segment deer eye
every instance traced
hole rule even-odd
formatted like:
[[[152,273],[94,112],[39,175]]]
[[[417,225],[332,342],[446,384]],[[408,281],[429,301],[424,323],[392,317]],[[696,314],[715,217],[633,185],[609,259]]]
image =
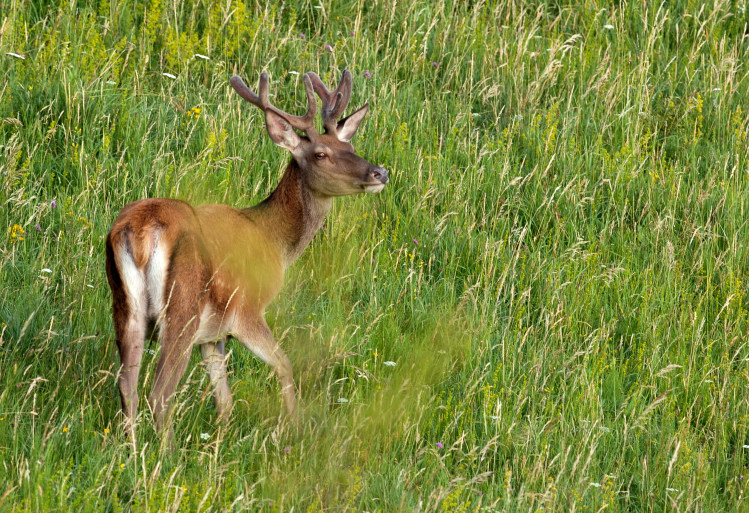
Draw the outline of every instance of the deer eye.
[[[317,152],[319,153],[315,153],[315,158],[319,160],[321,160],[325,158],[326,156],[326,154],[322,152]]]

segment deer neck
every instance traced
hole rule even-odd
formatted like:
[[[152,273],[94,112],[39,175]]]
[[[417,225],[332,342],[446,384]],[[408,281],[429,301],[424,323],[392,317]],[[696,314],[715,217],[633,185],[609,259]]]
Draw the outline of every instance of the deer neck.
[[[279,184],[266,200],[251,209],[255,217],[264,225],[272,240],[277,242],[283,255],[284,269],[295,261],[311,242],[315,234],[320,228],[326,215],[331,208],[332,198],[317,195],[306,185],[303,172],[293,158],[289,163]]]

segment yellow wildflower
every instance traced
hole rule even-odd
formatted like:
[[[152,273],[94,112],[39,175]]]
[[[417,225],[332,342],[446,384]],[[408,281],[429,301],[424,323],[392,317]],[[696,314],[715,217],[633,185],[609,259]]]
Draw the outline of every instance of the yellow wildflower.
[[[15,224],[7,230],[10,237],[10,242],[13,243],[17,241],[21,241],[25,240],[23,236],[26,233],[22,226],[17,224]]]

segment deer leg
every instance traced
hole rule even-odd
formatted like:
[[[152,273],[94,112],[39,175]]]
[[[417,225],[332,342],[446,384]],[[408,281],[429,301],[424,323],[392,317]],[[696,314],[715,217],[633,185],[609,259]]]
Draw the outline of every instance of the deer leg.
[[[128,437],[135,441],[135,422],[139,400],[138,393],[138,379],[144,348],[144,343],[146,328],[146,319],[139,319],[133,314],[126,320],[119,319],[115,314],[115,329],[121,364],[118,380],[118,385],[122,404],[122,408],[125,418],[125,431]]]
[[[201,353],[213,390],[215,404],[218,414],[219,420],[228,420],[233,407],[233,399],[227,379],[225,341],[220,341],[215,343],[205,343],[200,346]]]
[[[155,379],[149,400],[157,431],[161,432],[167,424],[170,412],[170,404],[175,390],[187,367],[192,347],[190,337],[183,340],[171,340],[171,344],[162,343],[161,355],[156,368]],[[173,438],[173,431],[170,427],[168,434],[169,441]],[[188,343],[177,343],[186,340]]]
[[[135,424],[138,406],[138,378],[141,365],[147,326],[146,312],[144,306],[144,286],[142,274],[137,269],[129,253],[108,239],[106,264],[108,280],[112,291],[113,302],[112,306],[114,330],[121,364],[117,380],[122,404],[122,410],[125,417],[124,427],[126,435],[135,443]],[[115,262],[119,255],[119,265]]]
[[[265,321],[262,319],[254,325],[241,328],[234,335],[244,346],[273,369],[277,376],[280,383],[282,395],[288,415],[293,416],[296,411],[296,395],[292,368],[289,358],[277,343]]]
[[[155,373],[155,378],[149,399],[151,408],[156,424],[157,431],[163,432],[171,412],[170,404],[174,393],[187,367],[193,345],[200,342],[196,339],[201,322],[202,298],[205,291],[203,260],[204,247],[196,236],[189,234],[179,238],[175,242],[168,268],[164,291],[165,298],[159,330],[161,353]],[[167,436],[171,443],[173,437],[173,429],[169,428]]]
[[[183,299],[178,291],[181,287],[176,283],[172,290],[176,292],[171,299],[173,303],[167,306],[160,330],[161,353],[155,372],[155,378],[149,398],[152,413],[156,423],[157,431],[161,432],[166,425],[169,416],[172,397],[187,367],[199,321],[197,314],[190,317],[186,314]],[[173,430],[170,428],[168,435],[170,442],[173,437]]]

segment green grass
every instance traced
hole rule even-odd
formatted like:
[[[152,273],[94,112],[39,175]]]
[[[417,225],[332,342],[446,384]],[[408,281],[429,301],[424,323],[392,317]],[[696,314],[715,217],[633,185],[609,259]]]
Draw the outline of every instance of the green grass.
[[[749,285],[749,50],[747,2],[461,2],[305,1],[259,3],[144,0],[70,1],[0,0],[0,473],[0,511],[188,511],[746,511],[749,476],[749,315],[744,297]],[[279,421],[283,412],[278,385],[269,369],[232,341],[231,381],[237,405],[229,425],[217,425],[207,378],[195,354],[176,399],[177,450],[163,452],[143,400],[137,452],[124,439],[115,378],[118,370],[104,266],[104,236],[121,207],[138,198],[163,196],[244,206],[259,202],[275,187],[289,155],[268,140],[260,112],[240,99],[227,84],[236,72],[255,88],[260,71],[270,72],[275,103],[289,111],[305,109],[301,72],[316,71],[331,85],[346,67],[355,74],[352,108],[369,101],[371,112],[354,142],[360,155],[389,169],[393,180],[381,195],[338,199],[317,239],[288,273],[285,289],[268,310],[268,321],[293,362],[302,411],[296,428]],[[151,386],[155,355],[146,354],[141,388]]]

